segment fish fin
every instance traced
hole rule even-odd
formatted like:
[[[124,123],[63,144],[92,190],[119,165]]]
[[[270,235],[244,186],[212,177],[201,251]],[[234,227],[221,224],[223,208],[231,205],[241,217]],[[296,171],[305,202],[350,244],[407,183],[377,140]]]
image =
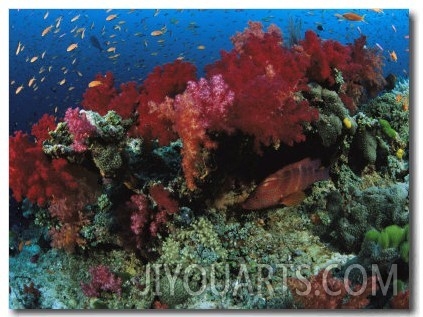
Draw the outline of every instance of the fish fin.
[[[293,193],[281,199],[281,203],[286,206],[292,206],[296,205],[300,203],[304,200],[306,196],[304,192],[303,191],[300,191]]]

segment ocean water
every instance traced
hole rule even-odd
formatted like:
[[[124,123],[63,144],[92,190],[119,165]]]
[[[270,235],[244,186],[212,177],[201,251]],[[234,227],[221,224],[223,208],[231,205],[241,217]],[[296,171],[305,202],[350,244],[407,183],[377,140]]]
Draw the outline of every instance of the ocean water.
[[[353,11],[364,16],[365,23],[338,19],[335,15],[349,12],[349,10],[331,10],[327,9],[307,10],[273,10],[267,9],[257,10],[218,10],[114,10],[110,12],[103,10],[44,10],[37,10],[10,10],[10,64],[9,75],[11,84],[9,89],[10,107],[10,132],[21,129],[26,130],[41,117],[42,113],[53,113],[57,106],[57,115],[62,116],[67,108],[79,105],[87,85],[97,73],[105,73],[108,69],[114,73],[116,84],[131,81],[141,82],[155,66],[171,62],[180,56],[196,65],[199,77],[203,75],[204,66],[220,59],[220,50],[230,50],[231,46],[230,38],[237,32],[242,32],[247,26],[248,21],[261,21],[265,28],[274,22],[287,39],[290,21],[301,25],[300,36],[308,29],[315,31],[320,38],[336,40],[344,44],[351,43],[362,34],[367,37],[367,44],[369,48],[381,46],[385,60],[383,71],[385,75],[392,73],[400,77],[408,77],[409,69],[409,27],[408,10],[384,10],[381,14],[368,9]],[[100,51],[90,43],[90,36],[95,36],[104,50]],[[167,31],[162,36],[152,37],[151,32],[165,27]],[[65,51],[71,43],[78,43],[78,49],[71,52]],[[394,50],[399,59],[394,63],[388,54]],[[53,24],[52,31],[42,37],[43,30]],[[111,21],[105,21],[110,14],[118,14],[117,18]],[[16,56],[19,42],[26,48]],[[21,84],[25,87],[18,95],[14,92]],[[28,82],[35,76],[35,85],[28,87]],[[37,55],[39,59],[31,64],[30,59]],[[83,40],[78,29],[85,29]],[[110,47],[115,47],[116,51],[106,52]],[[59,85],[64,78],[66,83]]]
[[[22,9],[10,9],[9,18],[9,309],[368,309],[409,309],[411,224],[409,200],[410,112],[410,18],[408,9],[178,9]],[[161,66],[177,61],[195,65],[195,74],[168,73],[151,86],[151,74]],[[305,35],[309,31],[316,33],[318,47],[336,57],[326,66],[326,57],[306,46]],[[118,100],[116,113],[96,107],[95,102],[109,106],[108,93]],[[103,76],[109,71],[114,75],[114,93]],[[365,35],[366,46],[352,49],[355,40]],[[135,82],[134,92],[121,87],[127,82]],[[196,80],[175,84],[179,77]],[[224,68],[218,63],[227,57]],[[30,130],[39,122],[40,129]]]

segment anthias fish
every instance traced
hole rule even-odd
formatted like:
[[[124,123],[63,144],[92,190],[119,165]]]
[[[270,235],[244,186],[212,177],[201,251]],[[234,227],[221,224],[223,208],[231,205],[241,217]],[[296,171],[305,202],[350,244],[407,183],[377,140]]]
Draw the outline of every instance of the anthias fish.
[[[304,199],[305,195],[302,191],[315,182],[329,178],[328,169],[321,166],[320,159],[311,160],[309,157],[302,160],[288,165],[269,176],[261,183],[256,188],[242,205],[243,208],[248,210],[261,209],[281,204],[288,206],[294,205],[300,202]]]

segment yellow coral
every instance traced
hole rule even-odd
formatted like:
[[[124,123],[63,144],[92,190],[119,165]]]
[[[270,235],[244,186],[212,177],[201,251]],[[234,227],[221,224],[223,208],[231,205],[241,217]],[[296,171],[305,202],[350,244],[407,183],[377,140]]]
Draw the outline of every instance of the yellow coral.
[[[404,151],[402,148],[399,148],[396,152],[396,154],[397,158],[401,160],[405,152]]]
[[[343,120],[343,123],[346,128],[349,129],[352,127],[352,123],[350,119],[347,117],[346,116]]]

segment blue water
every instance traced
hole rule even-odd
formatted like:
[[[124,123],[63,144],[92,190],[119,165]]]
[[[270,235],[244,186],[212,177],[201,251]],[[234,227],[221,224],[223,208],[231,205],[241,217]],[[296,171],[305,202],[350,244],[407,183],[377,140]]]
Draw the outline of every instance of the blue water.
[[[287,40],[289,20],[302,24],[302,36],[306,30],[312,29],[323,39],[334,39],[344,44],[352,42],[362,34],[367,36],[368,47],[380,49],[385,58],[384,75],[392,73],[399,77],[407,77],[409,72],[409,10],[384,10],[382,14],[371,10],[354,10],[358,15],[365,15],[364,22],[341,21],[334,16],[338,13],[343,14],[351,10],[329,10],[325,9],[313,10],[189,10],[60,10],[40,9],[36,10],[10,10],[10,74],[10,123],[9,132],[21,129],[27,131],[45,113],[54,113],[61,118],[67,108],[79,106],[84,92],[88,84],[97,73],[114,72],[116,86],[123,82],[135,81],[139,84],[155,66],[170,62],[179,57],[194,63],[198,70],[198,76],[202,76],[204,67],[218,59],[220,50],[231,50],[230,36],[245,29],[249,20],[262,22],[265,27],[273,23],[280,27]],[[93,46],[90,39],[94,35],[101,43],[102,51]],[[160,36],[151,36],[151,32],[165,28],[166,32]],[[79,44],[77,49],[67,53],[67,47],[73,43]],[[391,60],[389,53],[395,51],[399,59],[395,62]],[[53,24],[51,31],[44,36],[41,35],[44,29]],[[25,47],[16,55],[19,41]],[[105,18],[112,14],[117,14],[116,18],[110,21]],[[106,51],[109,47],[116,47],[115,53]],[[16,89],[21,85],[25,87],[16,95]],[[30,88],[28,84],[32,77],[36,79]],[[30,62],[34,56],[39,56],[36,61]],[[80,37],[84,28],[84,39]],[[56,26],[60,18],[60,26]],[[40,58],[44,51],[44,58]]]

